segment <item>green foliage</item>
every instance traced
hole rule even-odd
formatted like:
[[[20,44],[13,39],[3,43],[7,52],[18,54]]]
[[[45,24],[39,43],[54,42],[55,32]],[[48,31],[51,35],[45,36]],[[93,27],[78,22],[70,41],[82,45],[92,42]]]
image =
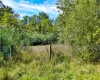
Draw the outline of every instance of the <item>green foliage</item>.
[[[91,57],[92,60],[92,57],[88,55],[91,55],[89,54],[96,55],[98,55],[96,56],[95,57],[95,58],[99,55],[96,54],[98,54],[97,47],[99,43],[100,36],[99,35],[99,27],[100,21],[99,16],[100,14],[97,14],[99,10],[98,6],[97,8],[96,0],[86,0],[82,1],[76,0],[71,1],[69,0],[64,0],[62,1],[58,0],[58,8],[62,10],[63,12],[60,16],[59,14],[58,21],[59,30],[60,34],[59,33],[60,40],[61,42],[70,44],[73,48],[75,54],[77,55],[77,52],[79,56],[85,55],[86,54],[90,57]],[[87,59],[88,61],[88,57],[86,57]],[[93,59],[94,61],[94,58]]]
[[[96,42],[96,44],[100,44],[100,39],[97,37],[100,37],[100,29],[97,29],[96,32],[93,33],[93,37]]]
[[[0,32],[1,36],[0,34],[0,44],[2,48],[2,52],[5,57],[9,56],[13,56],[11,55],[12,53],[12,44],[15,48],[15,46],[19,46],[22,45],[22,41],[24,46],[24,43],[26,46],[29,42],[29,38],[28,40],[27,34],[25,34],[23,35],[21,31],[21,34],[18,30],[17,32],[16,29],[11,27],[1,27]]]
[[[22,20],[20,21],[22,25],[26,27],[26,28],[35,32],[41,33],[45,34],[49,32],[53,32],[52,22],[51,21],[46,13],[42,12],[40,12],[39,15],[34,15],[30,17],[28,16],[24,16]]]
[[[1,13],[0,16],[1,14],[0,19],[0,27],[3,29],[0,29],[1,38],[0,39],[4,39],[2,40],[3,45],[8,45],[6,46],[13,45],[29,45],[29,43],[35,45],[38,44],[47,44],[52,42],[56,42],[57,34],[55,34],[52,21],[46,13],[42,12],[41,12],[37,15],[30,16],[30,17],[28,16],[24,16],[22,20],[19,20],[19,15],[13,12],[12,8],[7,6],[4,6],[6,7],[0,9]],[[31,43],[30,42],[31,40]]]
[[[97,51],[97,46],[100,45],[100,15],[99,13],[100,9],[99,4],[99,0],[58,0],[58,1],[57,5],[61,12],[62,12],[58,17],[56,22],[54,23],[45,12],[41,12],[37,15],[30,16],[24,16],[22,20],[17,19],[19,16],[12,11],[12,8],[5,6],[6,7],[0,9],[0,46],[4,48],[4,54],[3,52],[1,53],[0,51],[0,80],[100,80],[100,69],[99,71],[100,64],[89,64],[89,62],[92,62],[96,60],[99,56],[98,49]],[[24,45],[33,45],[46,44],[57,43],[58,39],[58,33],[59,35],[59,41],[62,43],[67,43],[71,45],[73,49],[73,55],[75,54],[75,57],[72,57],[67,55],[67,53],[55,52],[54,51],[52,56],[53,56],[51,60],[47,59],[48,58],[45,54],[33,53],[31,52],[32,50],[29,52],[21,51],[17,49],[16,54],[14,52],[14,54],[13,58],[6,61],[3,60],[3,56],[6,55],[6,57],[8,56],[11,51],[10,52],[11,45],[17,46],[20,48],[19,46],[22,45],[21,47]],[[85,63],[81,60],[84,59]],[[77,56],[79,58],[75,58]]]
[[[20,59],[21,59],[23,63],[27,63],[32,62],[34,54],[25,52],[23,51],[22,50],[19,54],[19,55],[16,56],[19,56],[20,55]]]
[[[57,41],[56,37],[57,39],[57,35],[53,32],[53,28],[52,23],[47,14],[43,12],[40,12],[39,15],[34,15],[30,17],[28,16],[24,16],[22,20],[17,19],[19,18],[19,15],[14,13],[15,12],[11,12],[12,10],[12,8],[8,7],[3,7],[5,8],[1,8],[0,10],[2,14],[0,14],[1,15],[0,18],[0,43],[3,49],[4,54],[10,55],[8,54],[11,53],[11,45],[17,46],[24,45],[35,45],[44,44],[48,44],[52,42],[56,42]]]
[[[14,60],[9,62],[6,62],[0,69],[0,80],[35,80],[33,79],[38,80],[56,80],[54,79],[59,80],[88,80],[86,79],[91,80],[98,80],[100,79],[99,75],[100,77],[100,72],[99,70],[100,64],[89,64],[81,62],[79,59],[74,58],[70,58],[67,54],[58,52],[59,53],[55,53],[55,56],[51,59],[53,60],[46,60],[44,59],[48,57],[43,57],[43,55],[39,55],[35,54],[34,53],[33,60],[28,62],[29,63],[26,63],[22,61],[17,61],[15,62]],[[27,53],[27,56],[26,53],[22,53],[25,54],[23,58],[23,59],[28,56],[29,56],[31,55]],[[59,58],[63,57],[63,61],[59,60]]]
[[[14,17],[15,16],[9,13],[5,12],[0,21],[0,25],[6,26],[4,25],[9,26],[17,26],[18,24],[18,23],[17,19]]]
[[[32,35],[30,41],[31,45],[33,45],[44,44],[48,44],[57,42],[57,35],[53,33],[49,33],[45,35],[44,34],[40,34],[36,33],[37,34],[33,34],[33,37]]]
[[[0,65],[3,60],[3,55],[1,51],[0,54]]]

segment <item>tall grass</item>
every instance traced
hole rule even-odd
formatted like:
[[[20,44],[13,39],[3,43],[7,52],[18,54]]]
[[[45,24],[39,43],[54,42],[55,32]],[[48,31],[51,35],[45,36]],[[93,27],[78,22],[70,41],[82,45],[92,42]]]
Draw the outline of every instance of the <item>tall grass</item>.
[[[47,59],[49,58],[43,54],[37,54],[27,53],[23,51],[20,52],[21,56],[20,54],[20,59],[18,60],[11,60],[4,62],[6,61],[3,61],[4,65],[0,67],[0,80],[100,80],[100,69],[99,71],[100,64],[85,63],[81,61],[81,60],[77,58],[77,59],[67,55],[67,53],[64,53],[56,52],[53,56],[51,60]]]

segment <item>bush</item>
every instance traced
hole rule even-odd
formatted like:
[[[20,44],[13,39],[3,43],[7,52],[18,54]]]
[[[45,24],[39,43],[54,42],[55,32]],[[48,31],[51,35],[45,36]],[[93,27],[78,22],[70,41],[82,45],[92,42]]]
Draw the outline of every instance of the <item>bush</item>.
[[[21,50],[22,51],[17,52],[16,56],[15,56],[14,60],[17,60],[18,62],[18,60],[23,62],[24,63],[28,63],[32,62],[33,58],[33,56],[34,54],[26,52]]]
[[[30,38],[30,45],[42,45],[40,44],[44,45],[42,44],[48,44],[57,42],[57,34],[52,33],[46,34],[40,34],[36,33],[31,37]]]

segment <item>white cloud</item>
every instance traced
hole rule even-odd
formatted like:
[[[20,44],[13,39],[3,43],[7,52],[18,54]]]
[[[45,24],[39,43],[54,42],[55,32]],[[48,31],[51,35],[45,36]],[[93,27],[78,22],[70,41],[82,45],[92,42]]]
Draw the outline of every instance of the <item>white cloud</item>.
[[[41,4],[30,4],[27,0],[27,2],[23,0],[20,0],[20,3],[18,3],[13,0],[2,0],[2,2],[6,5],[8,5],[12,7],[15,11],[20,12],[20,11],[23,12],[21,11],[28,12],[32,12],[30,13],[34,12],[33,13],[37,11],[38,12],[44,12],[48,14],[56,15],[60,14],[58,12],[58,8],[57,10],[56,5],[52,4],[54,5],[47,4],[49,3],[45,4],[47,3]],[[26,14],[24,13],[20,15]]]

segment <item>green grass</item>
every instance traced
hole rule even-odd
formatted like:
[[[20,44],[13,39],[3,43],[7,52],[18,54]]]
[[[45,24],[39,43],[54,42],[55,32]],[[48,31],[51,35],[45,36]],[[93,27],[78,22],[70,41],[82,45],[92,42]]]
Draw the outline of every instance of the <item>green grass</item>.
[[[57,53],[55,55],[52,59],[53,60],[50,60],[45,56],[38,54],[28,54],[23,52],[20,54],[24,54],[25,55],[21,55],[22,60],[10,60],[6,62],[2,62],[4,63],[3,66],[0,67],[0,80],[100,80],[100,64],[85,63],[78,59],[74,58],[71,57],[65,54]]]

